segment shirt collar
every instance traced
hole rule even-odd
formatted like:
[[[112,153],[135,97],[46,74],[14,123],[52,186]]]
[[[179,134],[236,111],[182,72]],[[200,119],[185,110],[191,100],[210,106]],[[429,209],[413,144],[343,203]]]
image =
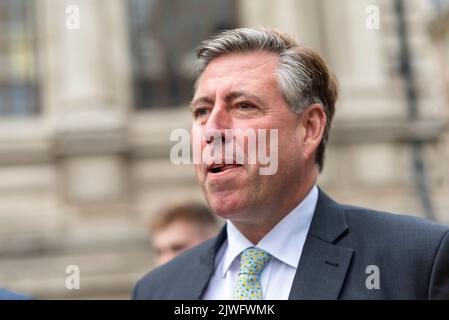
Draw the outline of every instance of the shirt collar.
[[[256,246],[257,247],[267,252],[273,257],[289,265],[294,268],[297,268],[307,234],[312,220],[318,198],[318,189],[315,184],[302,202],[280,221],[277,225],[264,236]],[[239,256],[241,252],[250,247],[255,245],[249,240],[228,220],[226,225],[227,231],[227,248],[225,252],[223,264],[222,275],[224,277],[234,260]]]

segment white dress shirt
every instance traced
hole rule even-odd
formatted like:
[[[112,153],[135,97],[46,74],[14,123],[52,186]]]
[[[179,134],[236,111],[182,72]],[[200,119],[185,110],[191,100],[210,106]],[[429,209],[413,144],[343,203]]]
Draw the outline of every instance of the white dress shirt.
[[[255,246],[269,253],[272,257],[261,274],[261,282],[263,294],[263,299],[272,300],[283,300],[288,298],[307,234],[313,217],[318,197],[318,189],[315,185],[300,204],[287,215],[255,245],[250,241],[228,220],[227,225],[227,238],[217,253],[215,260],[215,269],[202,299],[207,300],[226,300],[233,299],[233,293],[240,267],[240,255],[245,249]]]

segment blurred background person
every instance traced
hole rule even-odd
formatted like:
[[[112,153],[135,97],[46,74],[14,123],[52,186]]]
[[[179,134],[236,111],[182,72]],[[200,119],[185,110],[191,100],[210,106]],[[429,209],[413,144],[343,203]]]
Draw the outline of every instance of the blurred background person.
[[[218,231],[218,221],[208,207],[204,205],[196,203],[188,203],[166,208],[156,215],[150,224],[150,233],[155,255],[155,262],[157,266],[162,265],[184,251],[198,244],[215,236]]]

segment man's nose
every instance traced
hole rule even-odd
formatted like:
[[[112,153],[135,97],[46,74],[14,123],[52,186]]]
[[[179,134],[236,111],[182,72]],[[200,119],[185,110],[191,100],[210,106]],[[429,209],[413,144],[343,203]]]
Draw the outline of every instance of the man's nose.
[[[232,122],[231,116],[224,106],[215,106],[212,111],[204,127],[204,136],[206,143],[212,143],[216,139],[221,139],[223,143],[225,139],[225,130],[231,128]]]

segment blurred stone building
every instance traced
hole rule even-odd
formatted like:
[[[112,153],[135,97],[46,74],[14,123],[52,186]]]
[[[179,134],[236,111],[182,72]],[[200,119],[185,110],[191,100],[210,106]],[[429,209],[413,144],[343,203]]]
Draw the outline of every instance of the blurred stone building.
[[[171,129],[190,127],[191,117],[187,104],[191,97],[194,46],[218,30],[239,26],[258,26],[277,27],[323,54],[339,78],[341,91],[325,168],[318,184],[339,201],[449,222],[449,143],[446,129],[449,116],[449,50],[448,7],[445,1],[406,0],[402,12],[399,0],[276,0],[94,0],[0,0],[0,286],[24,292],[40,298],[128,298],[136,280],[153,266],[145,223],[162,206],[189,199],[203,200],[191,166],[173,166],[169,160]],[[68,290],[65,284],[69,264],[80,267],[80,290]],[[379,28],[368,23],[376,14],[378,8]],[[80,25],[66,25],[78,12]],[[399,28],[402,14],[405,30]]]

